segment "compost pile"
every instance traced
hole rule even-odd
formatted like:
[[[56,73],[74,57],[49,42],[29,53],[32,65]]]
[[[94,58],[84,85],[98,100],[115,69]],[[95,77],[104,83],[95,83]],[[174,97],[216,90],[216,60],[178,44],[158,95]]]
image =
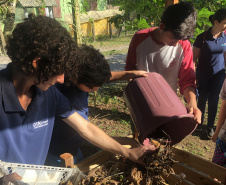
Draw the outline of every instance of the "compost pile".
[[[86,177],[80,182],[80,185],[103,185],[107,184],[114,185],[114,184],[121,185],[158,185],[167,184],[162,176],[168,176],[174,172],[172,168],[173,162],[172,157],[173,159],[173,154],[168,140],[161,139],[157,140],[149,139],[149,141],[157,147],[157,152],[153,154],[148,154],[145,159],[147,163],[146,168],[129,160],[123,157],[117,155],[100,166],[90,171]]]

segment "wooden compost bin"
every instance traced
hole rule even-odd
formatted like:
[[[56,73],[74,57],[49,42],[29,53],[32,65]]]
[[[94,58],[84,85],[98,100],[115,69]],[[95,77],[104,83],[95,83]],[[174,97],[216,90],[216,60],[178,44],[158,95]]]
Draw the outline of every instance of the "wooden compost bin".
[[[172,174],[167,177],[163,176],[163,177],[169,185],[222,185],[226,185],[226,168],[222,167],[202,158],[188,152],[175,148],[174,147],[173,151],[175,155],[174,158],[175,161],[173,167],[175,174]],[[77,166],[82,172],[86,173],[96,167],[109,160],[114,154],[111,153],[106,151],[101,151],[89,157],[77,164]],[[186,178],[181,178],[181,174],[185,174]],[[129,146],[133,146],[131,145],[126,145]]]

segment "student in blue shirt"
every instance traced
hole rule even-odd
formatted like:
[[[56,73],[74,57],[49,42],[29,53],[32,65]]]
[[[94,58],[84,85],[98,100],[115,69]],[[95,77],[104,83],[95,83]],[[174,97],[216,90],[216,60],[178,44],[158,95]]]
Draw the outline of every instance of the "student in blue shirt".
[[[80,116],[70,104],[66,97],[61,94],[54,85],[57,83],[64,83],[64,75],[67,70],[68,74],[73,69],[72,62],[77,54],[77,47],[66,29],[62,27],[60,23],[53,19],[43,16],[35,16],[30,14],[28,19],[21,23],[17,24],[7,42],[7,53],[12,62],[4,69],[0,71],[0,160],[7,162],[43,165],[46,158],[52,133],[55,117],[58,117],[78,132],[80,136],[95,145],[101,148],[126,157],[134,161],[145,165],[143,157],[146,153],[154,150],[155,146],[141,146],[133,149],[129,149],[124,147],[110,137],[100,129]],[[2,178],[3,182],[8,176]]]
[[[85,45],[80,45],[78,54],[75,58],[75,63],[74,68],[75,72],[71,72],[72,76],[68,77],[67,76],[64,84],[55,84],[59,91],[67,97],[71,104],[76,110],[77,113],[87,120],[88,120],[88,93],[93,91],[97,91],[103,84],[109,81],[124,80],[128,80],[140,76],[147,76],[147,71],[110,71],[110,67],[107,61],[101,53],[93,47]],[[53,133],[47,159],[45,164],[52,166],[61,166],[61,160],[60,155],[64,153],[70,153],[74,156],[75,164],[84,158],[79,147],[83,140],[76,131],[72,129],[69,125],[63,124],[61,119],[56,118],[54,126]],[[78,73],[75,71],[83,71],[82,73]]]
[[[206,102],[208,99],[208,117],[207,128],[206,132],[209,139],[211,138],[214,132],[214,124],[217,111],[218,102],[219,98],[219,94],[224,81],[225,75],[225,65],[226,37],[225,33],[226,27],[226,9],[219,9],[214,15],[209,18],[213,26],[206,31],[197,36],[193,46],[193,60],[196,65],[196,73],[198,89],[199,96],[198,99],[198,107],[202,113],[201,125],[198,125],[196,130],[200,131],[202,130],[202,126],[204,119]]]

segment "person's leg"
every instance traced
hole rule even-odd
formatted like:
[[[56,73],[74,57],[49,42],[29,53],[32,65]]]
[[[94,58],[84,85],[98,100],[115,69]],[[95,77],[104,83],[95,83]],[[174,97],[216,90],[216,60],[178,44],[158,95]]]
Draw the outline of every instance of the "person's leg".
[[[219,94],[223,84],[225,77],[225,71],[223,70],[217,73],[218,74],[213,75],[210,81],[209,91],[208,102],[208,116],[207,131],[208,137],[212,137],[212,135],[214,132],[213,128],[215,121],[217,110],[219,98]]]
[[[201,81],[198,85],[198,92],[199,94],[198,99],[198,103],[197,105],[201,112],[202,112],[201,123],[198,127],[197,130],[200,131],[202,130],[202,126],[204,119],[205,111],[206,103],[208,96],[208,81],[204,82],[201,83]]]

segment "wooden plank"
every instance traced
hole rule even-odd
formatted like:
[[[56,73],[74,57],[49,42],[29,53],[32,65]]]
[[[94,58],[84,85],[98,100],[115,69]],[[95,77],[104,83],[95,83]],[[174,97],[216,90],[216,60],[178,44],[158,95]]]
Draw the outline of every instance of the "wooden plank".
[[[210,176],[211,177],[215,178],[224,183],[225,181],[226,172],[226,168],[223,167],[211,162],[200,157],[185,151],[175,148],[174,147],[173,151],[175,154],[174,159],[188,165],[189,166],[194,168]]]
[[[185,175],[185,179],[194,184],[203,185],[222,185],[222,183],[220,183],[208,177],[209,176],[195,169],[185,165],[179,162],[175,162],[173,166],[173,168],[176,174],[178,175],[183,174]]]
[[[190,182],[185,179],[181,179],[179,175],[175,174],[171,174],[168,176],[164,176],[163,174],[163,177],[165,180],[169,185],[173,184],[178,185],[194,185],[194,184]]]
[[[100,151],[85,159],[75,165],[76,166],[83,172],[86,173],[93,169],[94,168],[109,160],[114,154],[104,150]]]

